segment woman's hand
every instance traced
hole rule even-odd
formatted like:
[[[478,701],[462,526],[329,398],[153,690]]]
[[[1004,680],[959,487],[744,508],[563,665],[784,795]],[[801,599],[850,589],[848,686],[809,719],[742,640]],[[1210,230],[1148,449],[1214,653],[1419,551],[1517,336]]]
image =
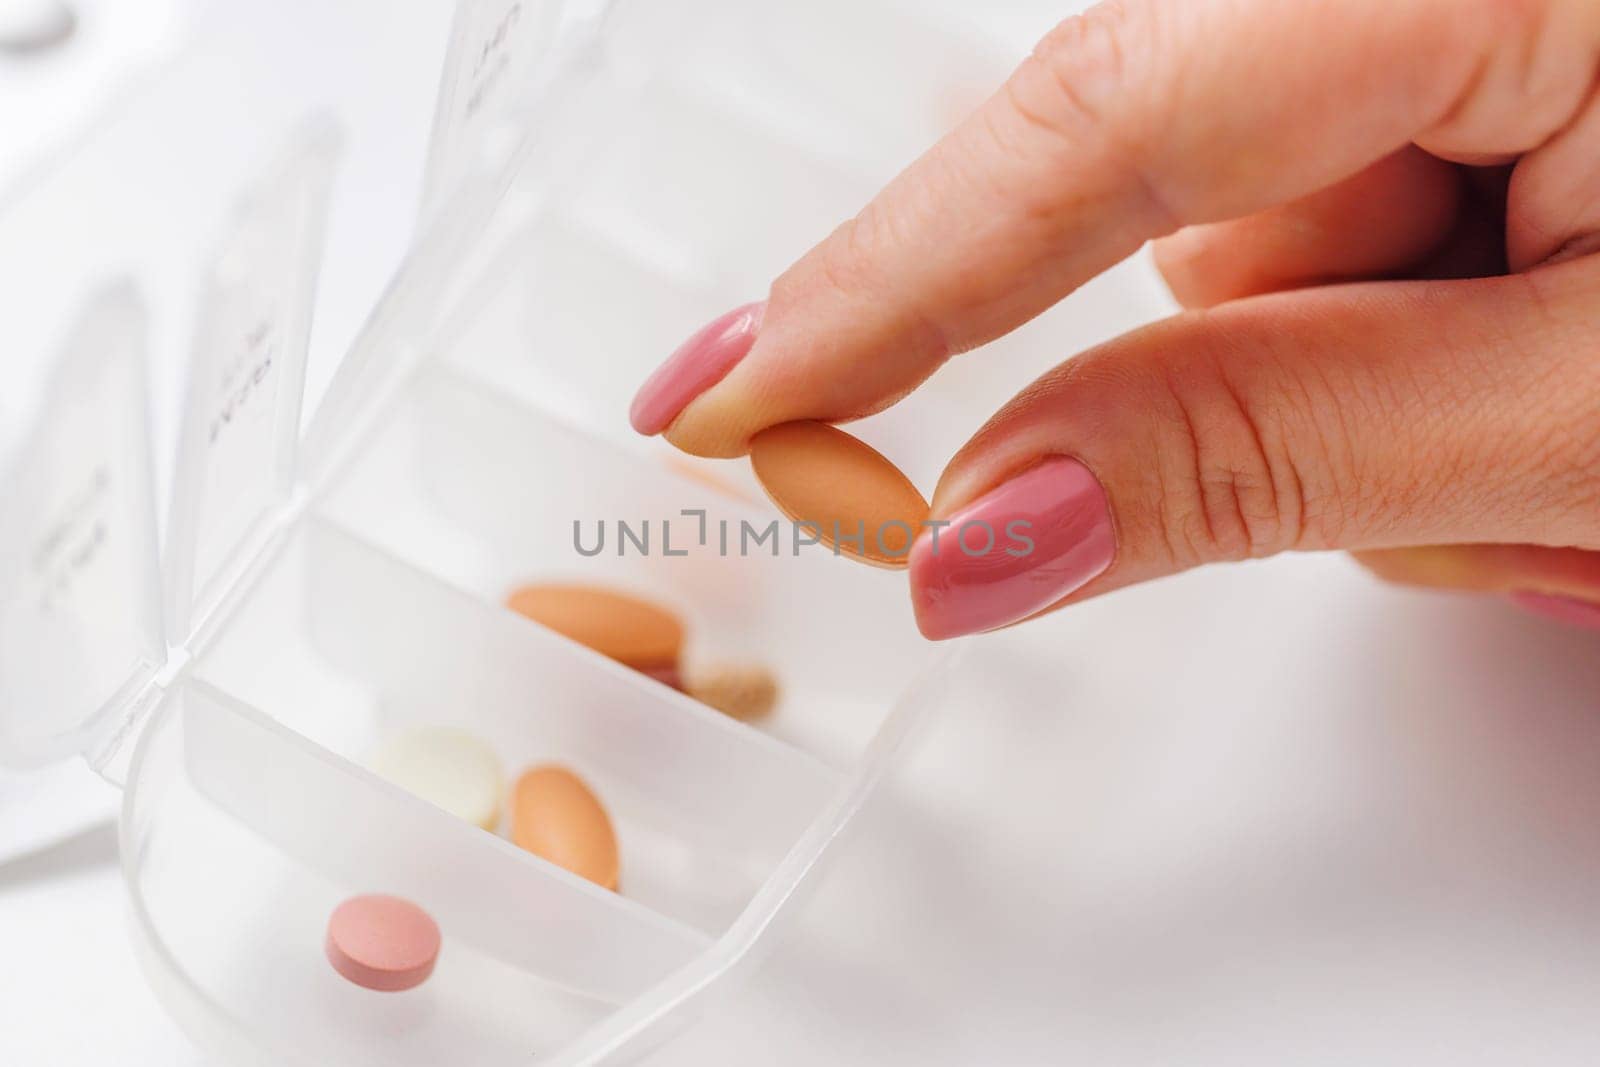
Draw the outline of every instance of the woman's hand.
[[[933,499],[934,519],[1035,520],[1033,553],[1005,560],[930,549],[925,535],[912,552],[912,592],[923,632],[939,639],[1003,626],[1072,601],[1201,564],[1305,549],[1354,549],[1379,573],[1399,580],[1524,594],[1530,605],[1600,622],[1600,0],[1113,0],[1058,26],[986,104],[774,283],[767,302],[722,319],[682,348],[639,394],[634,425],[697,455],[738,456],[756,431],[791,419],[849,420],[893,405],[953,356],[1011,331],[1155,237],[1159,265],[1188,312],[1084,353],[1025,388],[950,462]]]

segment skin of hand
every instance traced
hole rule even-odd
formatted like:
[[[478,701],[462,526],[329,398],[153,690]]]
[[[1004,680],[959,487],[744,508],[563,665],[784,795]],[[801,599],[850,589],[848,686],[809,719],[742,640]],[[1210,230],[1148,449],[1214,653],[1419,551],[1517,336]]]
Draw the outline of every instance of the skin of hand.
[[[1017,328],[1147,242],[1185,312],[1074,357],[1019,392],[950,462],[933,497],[933,518],[954,523],[1029,521],[1034,549],[1022,557],[933,550],[925,532],[911,549],[911,593],[923,633],[938,639],[997,628],[1127,585],[1199,565],[1299,550],[1346,549],[1389,580],[1500,593],[1573,622],[1600,625],[1600,1],[1578,0],[1124,0],[1104,3],[1052,30],[993,97],[774,282],[766,301],[731,312],[688,341],[640,391],[633,424],[697,456],[737,457],[760,429],[799,418],[844,422],[895,404],[951,358]]]

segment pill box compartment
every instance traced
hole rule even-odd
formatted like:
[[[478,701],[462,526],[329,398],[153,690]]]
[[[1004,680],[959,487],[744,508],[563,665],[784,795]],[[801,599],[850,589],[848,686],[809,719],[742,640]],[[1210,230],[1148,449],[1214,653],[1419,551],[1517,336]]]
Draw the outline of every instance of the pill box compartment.
[[[511,776],[536,763],[559,762],[577,771],[592,785],[616,823],[623,860],[621,895],[710,936],[722,932],[820,809],[842,774],[814,756],[712,710],[641,674],[606,660],[497,605],[454,587],[332,525],[312,519],[288,547],[251,602],[197,670],[201,676],[323,748],[356,764],[367,763],[386,735],[420,725],[451,725],[480,737],[494,748]],[[784,713],[803,720],[808,694],[800,693]],[[489,841],[492,835],[462,823],[464,837]]]
[[[796,531],[769,507],[643,454],[630,451],[446,371],[428,370],[397,401],[395,412],[319,504],[319,514],[424,572],[435,574],[497,612],[513,587],[530,580],[583,581],[615,587],[654,599],[686,618],[688,663],[751,662],[771,667],[781,686],[780,704],[771,718],[753,727],[711,717],[715,724],[781,739],[826,765],[849,770],[904,687],[936,654],[916,633],[901,575],[847,565],[819,546],[795,548]],[[650,695],[704,723],[712,713],[657,683],[623,670]],[[567,644],[575,655],[605,662],[587,650]]]
[[[529,886],[529,866],[492,848],[505,842],[463,840],[449,817],[346,766],[263,715],[213,690],[196,685],[174,695],[143,736],[125,804],[123,858],[132,894],[136,944],[159,997],[209,1053],[228,1063],[436,1064],[443,1062],[511,1062],[552,1050],[615,1010],[617,998],[582,993],[551,980],[552,966],[539,964],[581,935],[598,947],[616,948],[605,922],[590,920],[609,903],[556,879]],[[422,987],[403,995],[381,996],[347,983],[321,959],[323,931],[334,906],[351,894],[379,889],[410,893],[434,912],[446,937],[435,973]],[[639,924],[651,931],[664,965],[693,942],[668,924]],[[635,963],[643,945],[630,943]]]
[[[194,822],[211,833],[173,832],[167,854],[198,844],[188,863],[216,868],[210,882],[246,878],[259,892],[224,882],[240,945],[203,937],[217,916],[151,914],[167,944],[202,948],[203,985],[238,1013],[311,1011],[322,1001],[269,1001],[225,978],[297,965],[321,976],[315,938],[340,892],[399,891],[431,910],[447,934],[446,954],[521,974],[516,996],[536,983],[564,1007],[548,1025],[558,1028],[642,992],[720,937],[846,785],[866,744],[931,651],[914,637],[900,585],[891,574],[860,573],[828,556],[582,556],[573,549],[570,515],[672,515],[703,506],[707,523],[771,521],[771,515],[446,372],[427,370],[398,396],[372,438],[278,550],[194,670],[199,679],[151,742],[186,772],[160,803],[184,814],[149,825]],[[451,724],[486,739],[511,769],[554,760],[580,771],[612,812],[623,858],[621,893],[611,894],[409,796],[361,768],[387,733],[420,724]],[[784,700],[767,727],[747,726],[547,630],[503,607],[504,591],[525,577],[570,578],[644,591],[684,611],[693,643],[733,658],[759,657],[784,680]],[[219,842],[231,822],[249,855],[236,864]],[[459,970],[442,964],[426,989],[451,987]],[[526,463],[522,456],[584,455],[583,463]],[[441,1014],[439,1028],[468,1030],[482,1021]]]
[[[769,514],[446,372],[428,370],[399,395],[369,444],[264,563],[251,588],[143,739],[130,790],[127,855],[146,946],[174,1001],[196,997],[252,1034],[272,1034],[273,1055],[339,1056],[342,1063],[437,1062],[440,1049],[470,1047],[498,1063],[516,1049],[555,1049],[710,951],[783,867],[803,869],[858,778],[869,742],[932,653],[915,638],[895,576],[860,572],[820,552],[792,557],[582,557],[573,550],[568,513],[704,506],[708,522],[770,520]],[[624,864],[620,893],[593,886],[384,782],[362,766],[387,733],[418,724],[451,724],[486,739],[510,768],[554,760],[580,771],[611,811]],[[684,610],[696,646],[763,658],[785,682],[781,706],[765,726],[741,724],[504,608],[504,589],[530,576],[600,581],[649,593]],[[421,989],[391,1002],[344,983],[320,959],[320,934],[337,900],[365,890],[395,892],[420,902],[438,919],[447,939],[438,970]],[[521,464],[516,456],[569,454],[586,453],[583,464]],[[208,886],[206,908],[190,905],[192,886]],[[318,1035],[302,1049],[288,1042],[298,1034]]]

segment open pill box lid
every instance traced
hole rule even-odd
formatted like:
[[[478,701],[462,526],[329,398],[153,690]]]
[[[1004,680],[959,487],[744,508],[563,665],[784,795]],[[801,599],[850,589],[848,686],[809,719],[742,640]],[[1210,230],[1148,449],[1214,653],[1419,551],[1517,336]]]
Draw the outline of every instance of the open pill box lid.
[[[0,490],[8,504],[0,530],[0,759],[12,765],[36,765],[88,749],[106,719],[131,706],[168,660],[161,618],[153,494],[146,415],[142,306],[130,286],[119,285],[96,296],[67,340],[30,433],[24,434],[0,473]]]
[[[158,545],[147,375],[148,311],[132,281],[102,282],[80,299],[75,320],[63,333],[47,381],[28,417],[0,442],[0,740],[0,765],[29,768],[83,753],[102,772],[131,747],[126,743],[184,669],[208,625],[294,513],[305,487],[298,449],[310,325],[342,129],[326,115],[303,120],[265,173],[240,194],[201,280],[164,555]],[[457,5],[429,141],[420,234],[463,230],[488,211],[453,212],[450,205],[499,189],[522,131],[513,120],[528,95],[532,73],[553,43],[561,6],[558,0],[467,0]],[[351,406],[379,375],[384,355],[405,349],[371,342],[392,339],[403,280],[386,291],[354,346],[364,356],[361,374],[343,374],[330,394],[347,430]],[[345,433],[332,433],[323,444],[336,452]],[[407,252],[401,275],[418,257]]]
[[[12,506],[0,530],[0,757],[9,764],[33,765],[82,751],[98,762],[156,696],[154,682],[184,661],[187,646],[270,533],[273,518],[291,490],[316,262],[338,132],[318,122],[305,129],[275,172],[244,196],[205,281],[184,418],[165,569],[157,558],[155,493],[148,422],[144,309],[131,283],[116,283],[89,297],[69,335],[32,424],[0,476],[0,489]]]

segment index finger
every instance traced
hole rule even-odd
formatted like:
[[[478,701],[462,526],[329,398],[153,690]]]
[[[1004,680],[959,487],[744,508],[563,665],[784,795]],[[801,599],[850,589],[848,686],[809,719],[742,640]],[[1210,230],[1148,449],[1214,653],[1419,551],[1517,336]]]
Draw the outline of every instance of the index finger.
[[[1577,0],[1110,0],[1054,29],[982,107],[774,282],[763,312],[745,317],[751,334],[723,344],[711,374],[701,358],[692,388],[669,362],[640,395],[653,417],[637,426],[697,455],[734,456],[766,426],[801,418],[841,421],[880,410],[911,391],[946,359],[1013,330],[1144,244],[1183,226],[1235,217],[1316,192],[1412,142],[1446,156],[1477,159],[1514,156],[1543,142],[1569,121],[1593,83],[1600,47],[1600,3]]]

